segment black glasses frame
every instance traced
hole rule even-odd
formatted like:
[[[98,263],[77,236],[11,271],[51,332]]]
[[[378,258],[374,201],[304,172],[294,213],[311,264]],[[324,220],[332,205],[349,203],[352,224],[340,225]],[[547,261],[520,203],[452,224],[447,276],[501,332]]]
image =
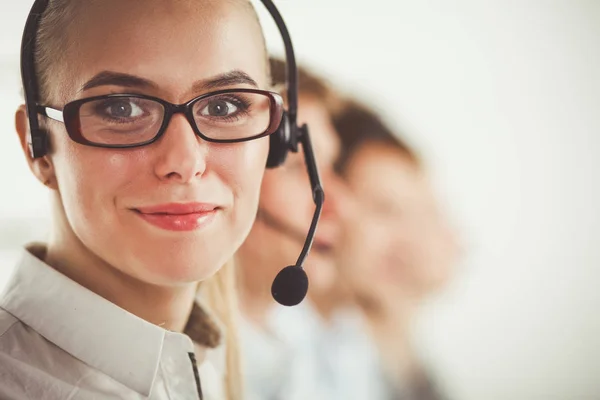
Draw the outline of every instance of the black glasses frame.
[[[208,142],[219,143],[239,143],[258,139],[269,135],[276,131],[281,121],[283,113],[283,99],[278,93],[258,89],[234,88],[210,92],[194,98],[183,104],[174,104],[159,98],[147,95],[122,93],[97,96],[76,100],[65,105],[62,111],[48,106],[37,106],[37,112],[44,116],[64,123],[69,136],[73,141],[86,146],[105,148],[131,148],[144,146],[155,142],[163,136],[174,114],[184,114],[196,135]],[[136,98],[148,100],[161,104],[164,108],[163,121],[157,133],[150,139],[140,143],[128,144],[107,144],[94,142],[85,138],[80,126],[79,112],[82,106],[90,102],[95,101],[115,98]],[[259,94],[269,98],[270,102],[270,117],[269,124],[265,131],[246,138],[234,139],[216,139],[208,137],[201,132],[194,118],[193,107],[196,103],[207,98],[228,93],[244,93]]]

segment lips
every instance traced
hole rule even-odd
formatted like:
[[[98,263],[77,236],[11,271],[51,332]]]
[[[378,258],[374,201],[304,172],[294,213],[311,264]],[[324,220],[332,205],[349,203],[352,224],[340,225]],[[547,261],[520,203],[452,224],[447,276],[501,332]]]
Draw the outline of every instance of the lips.
[[[199,229],[211,223],[220,210],[219,206],[213,204],[203,203],[169,203],[167,204],[155,205],[136,208],[134,210],[137,215],[150,224],[161,229],[172,231],[191,231]]]
[[[330,253],[334,250],[334,246],[328,243],[321,242],[317,241],[316,240],[313,244],[313,250],[318,253],[322,254],[326,254]]]
[[[314,250],[319,252],[328,253],[333,251],[339,240],[340,236],[340,232],[339,225],[326,220],[317,229],[313,245]]]
[[[321,235],[320,236],[318,232],[313,243],[313,250],[320,253],[330,253],[334,250],[336,242],[334,235],[325,236],[327,235]]]

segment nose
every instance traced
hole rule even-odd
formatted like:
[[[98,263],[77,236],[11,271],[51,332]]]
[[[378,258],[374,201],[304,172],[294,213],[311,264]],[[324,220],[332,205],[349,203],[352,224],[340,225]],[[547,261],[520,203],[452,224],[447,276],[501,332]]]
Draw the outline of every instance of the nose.
[[[159,142],[157,149],[158,153],[157,160],[155,164],[155,173],[159,179],[172,181],[180,183],[187,183],[195,178],[203,175],[207,167],[207,159],[209,144],[196,135],[187,119],[182,115],[174,115]]]

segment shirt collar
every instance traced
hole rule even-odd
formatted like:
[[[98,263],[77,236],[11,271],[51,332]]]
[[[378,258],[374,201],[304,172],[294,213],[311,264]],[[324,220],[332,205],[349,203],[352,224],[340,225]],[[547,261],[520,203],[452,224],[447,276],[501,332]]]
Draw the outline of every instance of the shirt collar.
[[[0,299],[0,306],[32,328],[48,340],[73,356],[143,395],[150,396],[157,372],[166,335],[180,335],[189,342],[189,351],[193,351],[191,340],[185,335],[169,332],[130,313],[73,281],[49,266],[26,250],[22,255]],[[220,340],[220,333],[217,325],[199,305],[195,303],[186,330],[197,343],[207,347],[216,347]]]

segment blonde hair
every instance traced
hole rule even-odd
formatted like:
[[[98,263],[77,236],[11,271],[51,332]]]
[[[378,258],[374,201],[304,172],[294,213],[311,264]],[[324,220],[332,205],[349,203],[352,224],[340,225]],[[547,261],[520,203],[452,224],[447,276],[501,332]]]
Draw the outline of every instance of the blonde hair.
[[[52,88],[51,82],[52,78],[57,76],[57,70],[56,65],[62,61],[67,48],[70,47],[70,35],[66,34],[75,18],[76,6],[82,2],[65,0],[51,0],[48,5],[40,21],[36,38],[35,49],[35,68],[38,79],[39,87],[39,97],[42,102],[49,101],[58,93],[51,91],[59,88]]]
[[[226,373],[224,382],[228,400],[240,400],[242,397],[242,379],[239,343],[237,333],[238,297],[237,299],[235,268],[233,260],[227,263],[211,278],[201,283],[201,288],[202,296],[209,309],[222,324],[224,329],[226,360]]]

